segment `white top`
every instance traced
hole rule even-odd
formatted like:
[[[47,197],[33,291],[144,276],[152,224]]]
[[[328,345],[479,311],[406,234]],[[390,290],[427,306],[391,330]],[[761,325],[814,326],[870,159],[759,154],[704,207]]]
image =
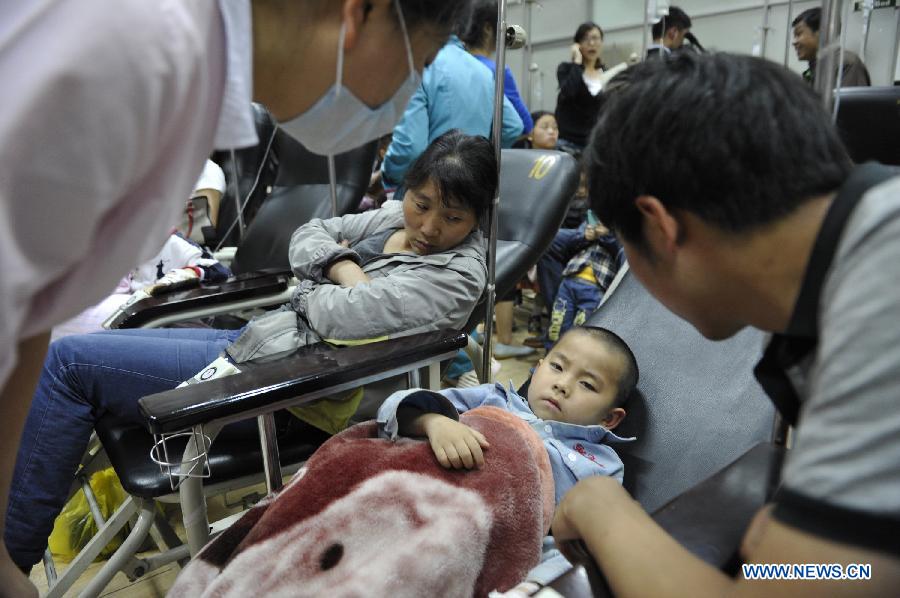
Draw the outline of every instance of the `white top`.
[[[207,159],[203,168],[201,175],[194,185],[194,193],[199,190],[210,189],[218,191],[219,193],[224,194],[226,187],[226,182],[224,173],[221,167],[211,160]]]
[[[589,92],[593,97],[599,94],[602,88],[603,83],[604,79],[599,76],[595,78],[589,77],[585,71],[582,76],[585,84]]]
[[[100,0],[18,0],[0,4],[0,183],[0,387],[4,384],[15,361],[15,347],[19,340],[45,331],[108,294],[122,275],[154,253],[177,217],[216,140],[255,142],[249,102],[250,26],[247,0],[220,0],[227,18],[222,17],[217,3],[174,0],[118,0],[114,6]],[[216,133],[221,113],[224,128]],[[226,85],[226,71],[235,78]]]

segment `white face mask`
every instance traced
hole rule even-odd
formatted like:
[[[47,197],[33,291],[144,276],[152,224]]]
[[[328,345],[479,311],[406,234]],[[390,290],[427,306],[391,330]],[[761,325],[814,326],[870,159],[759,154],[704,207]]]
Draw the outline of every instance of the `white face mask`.
[[[407,53],[409,75],[389,100],[376,108],[370,108],[342,84],[345,26],[340,27],[336,80],[330,89],[308,110],[294,119],[280,125],[283,130],[298,140],[311,152],[323,155],[334,155],[346,152],[385,135],[391,132],[404,113],[408,101],[419,85],[420,78],[414,67],[411,47],[404,19],[399,3],[395,0],[394,4],[398,13]]]

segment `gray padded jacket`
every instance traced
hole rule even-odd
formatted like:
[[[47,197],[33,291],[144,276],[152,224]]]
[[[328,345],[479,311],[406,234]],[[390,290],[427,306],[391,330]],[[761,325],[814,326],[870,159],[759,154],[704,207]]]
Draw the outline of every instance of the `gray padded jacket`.
[[[325,277],[324,271],[332,263],[343,258],[360,262],[360,256],[354,251],[341,245],[345,240],[353,245],[369,236],[390,228],[403,228],[402,202],[389,200],[382,208],[361,214],[323,220],[315,219],[297,229],[292,237],[289,254],[292,270],[300,281],[289,306],[252,320],[244,334],[226,351],[238,363],[291,350],[323,340],[338,344],[357,344],[445,328],[462,329],[483,291],[487,278],[484,237],[477,229],[453,249],[424,256],[403,253],[375,256],[360,266],[372,281],[347,288],[335,284]]]

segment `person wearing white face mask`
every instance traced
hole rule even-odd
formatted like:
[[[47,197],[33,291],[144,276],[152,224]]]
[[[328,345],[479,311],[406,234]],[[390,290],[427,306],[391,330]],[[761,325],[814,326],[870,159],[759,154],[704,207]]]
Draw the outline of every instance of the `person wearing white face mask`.
[[[335,123],[355,123],[338,135],[340,144],[362,145],[399,117],[399,108],[385,108],[409,95],[410,80],[442,46],[452,23],[469,10],[469,1],[421,0],[223,0],[203,2],[120,0],[111,11],[105,2],[77,0],[19,0],[0,7],[0,76],[4,81],[0,122],[0,218],[0,257],[4,274],[0,282],[0,422],[0,512],[6,512],[7,492],[23,422],[43,358],[49,329],[102,297],[129,268],[154,252],[154,244],[174,219],[211,149],[245,147],[257,143],[250,106],[251,98],[266,105],[279,122],[290,122],[324,101],[331,86],[347,90],[359,101],[318,110],[319,125],[296,133],[311,148],[335,137],[323,117],[329,113]],[[36,596],[36,591],[9,556],[4,543],[0,545],[0,596]],[[340,82],[334,78],[342,60]]]

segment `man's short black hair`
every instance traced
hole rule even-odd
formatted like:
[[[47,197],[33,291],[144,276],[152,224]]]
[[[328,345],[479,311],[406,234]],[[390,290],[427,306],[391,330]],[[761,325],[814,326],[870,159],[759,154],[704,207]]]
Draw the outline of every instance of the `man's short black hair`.
[[[784,217],[808,199],[837,190],[849,175],[852,164],[819,98],[800,77],[781,66],[763,59],[722,53],[703,55],[683,52],[665,61],[646,61],[624,71],[606,86],[607,102],[585,151],[592,207],[600,220],[637,248],[643,247],[642,218],[634,199],[647,194],[660,200],[668,210],[689,212],[725,232],[740,233],[756,229]]]
[[[817,7],[808,9],[800,13],[792,22],[792,27],[795,27],[802,22],[814,33],[819,31],[821,18],[821,8]]]
[[[672,27],[676,28],[681,31],[692,28],[692,23],[690,17],[681,9],[672,5],[669,9],[669,14],[653,25],[651,30],[653,39],[658,39],[662,37],[665,31]]]
[[[601,342],[614,353],[622,356],[625,363],[625,367],[618,382],[617,394],[614,399],[613,407],[623,407],[635,392],[639,378],[639,368],[633,352],[625,341],[615,333],[605,328],[594,326],[583,325],[571,328],[560,337],[559,342],[569,334],[577,333],[586,334]]]

